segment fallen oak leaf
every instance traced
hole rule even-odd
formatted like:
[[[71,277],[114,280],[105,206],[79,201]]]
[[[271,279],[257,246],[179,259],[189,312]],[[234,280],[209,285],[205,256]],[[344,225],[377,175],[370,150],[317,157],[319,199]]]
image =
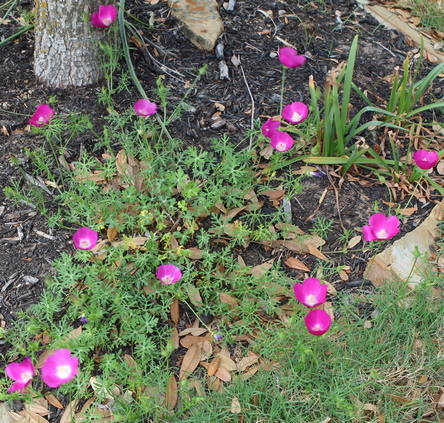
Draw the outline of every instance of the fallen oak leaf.
[[[205,328],[195,328],[191,327],[193,328],[187,328],[181,331],[178,335],[180,336],[184,336],[190,334],[194,336],[199,336],[209,331]]]
[[[213,376],[217,371],[219,367],[221,361],[221,357],[220,356],[216,356],[209,364],[208,369],[207,367],[208,374],[209,376]]]
[[[250,355],[250,356],[242,358],[236,365],[237,369],[239,372],[243,372],[246,368],[257,362],[259,358],[259,355],[254,354]]]
[[[289,267],[293,269],[300,270],[308,272],[310,272],[310,270],[300,259],[293,257],[289,257],[285,262],[285,264]]]
[[[178,397],[178,385],[174,375],[171,374],[168,380],[166,392],[166,406],[169,411],[173,410],[177,403]]]
[[[192,344],[189,348],[183,359],[183,361],[179,373],[179,383],[183,380],[195,370],[199,364],[201,360],[201,346],[197,344]]]
[[[232,380],[230,372],[225,368],[221,366],[220,366],[214,375],[215,376],[220,379],[226,382],[230,382]]]
[[[208,335],[204,337],[188,335],[186,337],[181,339],[180,341],[180,345],[185,348],[189,349],[192,345],[197,344],[204,341],[208,341],[211,342],[212,340],[211,336]]]

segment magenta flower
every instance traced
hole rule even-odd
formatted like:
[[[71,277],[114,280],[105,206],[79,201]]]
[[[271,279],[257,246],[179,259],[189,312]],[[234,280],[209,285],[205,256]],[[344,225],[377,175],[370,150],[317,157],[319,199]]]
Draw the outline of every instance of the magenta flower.
[[[90,22],[93,26],[98,27],[109,27],[117,17],[117,10],[114,5],[110,5],[106,6],[102,5],[99,8],[98,12],[92,14],[91,17]]]
[[[271,136],[270,140],[270,144],[273,148],[279,152],[283,152],[287,151],[292,148],[294,144],[294,140],[292,138],[289,134],[285,132],[275,131]]]
[[[141,116],[149,116],[157,112],[157,105],[154,103],[146,99],[139,99],[134,105],[134,109],[136,113],[137,114]]]
[[[261,129],[263,135],[269,138],[276,132],[278,132],[278,129],[280,125],[280,122],[271,118],[270,118],[263,124]]]
[[[14,362],[6,366],[5,371],[8,377],[15,381],[8,390],[7,392],[10,393],[17,391],[23,392],[23,390],[26,386],[30,384],[35,373],[34,367],[30,358],[26,356],[22,363]]]
[[[43,104],[38,106],[35,112],[31,118],[28,122],[30,124],[39,127],[45,124],[49,124],[50,120],[54,115],[54,110],[47,104]]]
[[[421,169],[426,169],[426,170],[430,169],[435,166],[435,164],[439,161],[439,157],[437,152],[432,151],[428,151],[424,149],[415,152],[413,156],[416,163]]]
[[[391,216],[387,218],[383,213],[377,213],[372,215],[369,219],[369,225],[363,226],[362,229],[365,241],[369,242],[375,240],[387,240],[398,234],[400,230],[400,223],[399,219],[395,216]]]
[[[315,278],[306,278],[303,283],[296,283],[294,286],[294,292],[297,300],[303,304],[308,307],[314,307],[323,303],[326,301],[327,285],[325,284],[321,284],[319,280]]]
[[[72,355],[68,349],[60,349],[46,359],[41,369],[41,375],[43,382],[52,388],[56,388],[73,379],[77,375],[79,362],[78,358]]]
[[[313,335],[320,336],[327,332],[330,327],[331,323],[331,319],[327,312],[320,309],[316,309],[309,312],[304,319],[307,328],[309,332]]]
[[[167,285],[171,285],[175,283],[181,279],[182,275],[182,274],[179,268],[174,265],[170,264],[166,264],[168,265],[160,265],[157,270],[156,275],[162,283],[162,284]]]
[[[279,49],[279,61],[285,66],[289,68],[294,68],[299,67],[304,65],[306,61],[306,57],[302,55],[299,55],[295,49],[288,47],[284,47]]]
[[[297,124],[302,122],[306,119],[308,115],[309,109],[307,105],[301,102],[293,102],[292,104],[285,106],[282,110],[282,116],[285,120],[294,124]]]
[[[96,246],[98,239],[98,233],[95,231],[86,227],[83,227],[76,231],[73,236],[73,240],[74,244],[77,249],[88,250],[92,249]]]

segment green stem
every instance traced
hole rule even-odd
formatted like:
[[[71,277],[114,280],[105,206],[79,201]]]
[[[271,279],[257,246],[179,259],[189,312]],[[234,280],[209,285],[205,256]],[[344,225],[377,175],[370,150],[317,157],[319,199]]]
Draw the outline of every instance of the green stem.
[[[280,103],[279,112],[280,116],[282,112],[283,99],[285,83],[286,75],[286,67],[284,66],[282,66],[282,75],[281,88]]]

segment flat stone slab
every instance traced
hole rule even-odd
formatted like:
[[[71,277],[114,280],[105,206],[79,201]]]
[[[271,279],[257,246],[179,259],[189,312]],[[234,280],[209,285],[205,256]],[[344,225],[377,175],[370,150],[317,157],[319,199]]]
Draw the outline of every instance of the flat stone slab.
[[[191,42],[199,48],[208,51],[213,50],[217,40],[223,30],[223,24],[218,11],[218,3],[214,0],[168,0],[168,2],[172,15],[179,23],[185,35],[189,38]]]
[[[415,229],[407,234],[402,238],[396,241],[388,248],[371,259],[368,265],[365,273],[367,278],[377,287],[397,279],[408,281],[408,287],[413,288],[423,280],[423,275],[426,274],[430,265],[428,259],[431,253],[430,245],[434,245],[440,234],[438,223],[443,220],[444,212],[444,200],[433,208],[429,216]]]

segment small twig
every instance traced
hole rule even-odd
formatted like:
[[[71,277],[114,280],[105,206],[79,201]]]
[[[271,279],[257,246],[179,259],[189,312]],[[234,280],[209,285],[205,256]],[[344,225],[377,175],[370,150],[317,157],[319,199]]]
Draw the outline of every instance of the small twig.
[[[272,17],[266,12],[260,9],[256,9],[270,19],[272,22],[274,27],[274,31],[273,38],[274,38],[277,32],[277,27]]]
[[[240,65],[240,67],[244,80],[245,83],[252,102],[251,113],[250,133],[250,138],[249,149],[253,148],[252,147],[252,142],[254,123],[254,118],[255,104],[253,96],[250,89],[247,81],[245,75],[242,65]]]
[[[374,42],[377,44],[392,55],[393,56],[395,57],[395,54],[391,51],[385,47],[380,43],[378,42]]]

